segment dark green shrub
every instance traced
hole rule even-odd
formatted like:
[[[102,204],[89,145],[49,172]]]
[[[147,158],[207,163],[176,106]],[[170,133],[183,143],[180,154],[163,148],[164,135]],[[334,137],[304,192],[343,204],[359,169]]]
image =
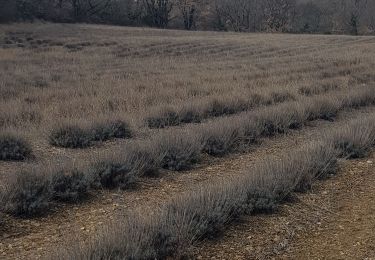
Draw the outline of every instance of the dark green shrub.
[[[261,131],[262,131],[259,127],[259,125],[255,122],[254,118],[250,116],[250,117],[247,118],[245,122],[246,122],[242,127],[242,133],[243,137],[242,137],[244,145],[249,145],[258,143],[259,139],[259,138],[261,135]]]
[[[176,126],[180,124],[180,118],[177,112],[172,110],[173,109],[166,109],[162,111],[159,114],[147,117],[146,120],[148,127],[153,128],[164,128],[168,126]]]
[[[200,158],[198,153],[187,153],[183,152],[182,153],[180,149],[173,149],[169,150],[168,150],[167,154],[163,157],[162,166],[165,169],[176,171],[182,171],[191,169],[193,165],[199,162]]]
[[[179,111],[179,116],[181,123],[200,123],[202,120],[202,115],[198,110],[197,108],[191,107],[186,107]]]
[[[267,105],[271,105],[273,101],[272,98],[268,97],[258,94],[252,94],[250,97],[249,103],[253,106]]]
[[[88,191],[89,186],[89,182],[85,175],[81,172],[74,170],[71,174],[66,174],[63,172],[59,172],[53,175],[52,180],[51,186],[52,192],[52,196],[54,200],[68,202],[76,202],[80,200],[86,196]]]
[[[203,137],[204,143],[203,151],[208,154],[214,156],[223,156],[234,150],[239,147],[243,139],[242,137],[241,130],[235,127],[227,126],[223,126],[215,128],[211,131],[206,131]]]
[[[304,153],[300,153],[296,152],[291,161],[295,164],[305,165],[304,166],[301,171],[297,184],[294,190],[298,192],[305,192],[311,189],[313,182],[319,179],[323,179],[330,175],[334,175],[337,171],[337,152],[331,144],[327,143],[327,144],[318,143],[304,149]]]
[[[115,138],[131,138],[132,136],[132,132],[129,125],[125,122],[121,121],[117,120],[119,121],[110,122],[99,124],[93,127],[92,128],[92,138],[90,138],[94,141],[104,141]]]
[[[140,176],[154,177],[158,175],[161,162],[162,155],[158,154],[156,148],[151,146],[150,144],[142,146],[136,146],[127,149],[127,155],[124,160],[131,166],[133,172]]]
[[[50,144],[58,147],[69,148],[84,148],[88,147],[93,144],[92,143],[91,137],[89,133],[86,131],[76,126],[63,126],[63,127],[53,130],[49,137],[49,140]]]
[[[97,162],[93,163],[87,174],[90,185],[95,188],[109,188],[107,189],[119,188],[124,189],[131,188],[138,178],[144,176],[153,177],[157,175],[161,166],[160,167],[161,154],[157,151],[158,147],[152,146],[148,143],[143,143],[141,144],[128,144],[124,150],[118,153],[110,155],[109,157],[100,158],[96,159]]]
[[[367,156],[375,144],[375,117],[370,117],[366,119],[359,120],[354,124],[350,125],[343,129],[340,129],[340,131],[335,132],[331,140],[334,146],[339,152],[341,157],[352,159],[355,158],[362,158]]]
[[[124,163],[121,163],[105,161],[95,164],[89,173],[90,179],[90,183],[96,188],[106,188],[110,189],[117,188],[125,189],[130,187],[135,183],[136,179],[135,173],[129,166]]]
[[[359,146],[353,142],[349,140],[338,140],[336,143],[336,147],[340,152],[341,150],[341,156],[346,158],[351,159],[362,158],[368,155],[369,149]]]
[[[205,113],[209,117],[219,117],[219,116],[235,114],[235,113],[246,110],[247,107],[245,102],[239,102],[241,101],[235,102],[228,102],[217,100],[213,100],[210,104]]]
[[[356,91],[350,94],[343,98],[342,105],[343,107],[348,108],[357,108],[375,104],[375,86],[371,86],[366,88],[359,90],[361,91]]]
[[[335,90],[339,88],[338,85],[332,84],[322,84],[324,85],[320,85],[308,86],[300,87],[298,91],[301,95],[310,96],[317,95],[322,93],[326,93],[330,91]]]
[[[281,103],[292,100],[295,100],[295,98],[291,93],[285,92],[272,92],[271,95],[271,97],[274,103]]]
[[[152,238],[150,243],[152,248],[155,252],[155,259],[167,259],[173,255],[178,247],[178,239],[177,234],[173,234],[167,230],[160,229],[159,231],[156,231]]]
[[[371,149],[375,143],[375,121],[370,123],[366,122],[358,121],[358,123],[342,130],[333,138],[333,143],[335,147],[339,152],[341,157],[351,159],[362,158],[366,157],[370,153]]]
[[[301,95],[310,96],[318,94],[317,89],[316,87],[308,87],[304,86],[306,87],[300,87],[298,90],[298,91]]]
[[[69,50],[69,51],[73,52],[78,51],[83,49],[83,47],[78,44],[65,44],[65,46],[63,46]]]
[[[268,120],[261,120],[264,122],[260,122],[260,129],[262,129],[261,134],[261,136],[265,137],[269,137],[274,135],[278,133],[283,133],[283,130],[279,129],[278,128],[274,121]]]
[[[282,110],[278,118],[279,129],[283,129],[280,131],[287,131],[288,129],[292,129],[294,130],[302,128],[302,127],[306,122],[306,116],[304,112],[300,107],[295,104],[291,104],[288,108],[287,110]]]
[[[24,160],[30,157],[32,153],[32,151],[30,145],[23,139],[22,138],[9,135],[0,135],[0,160]]]
[[[59,128],[52,131],[49,138],[51,144],[58,147],[71,148],[85,148],[93,145],[95,141],[104,141],[115,138],[128,138],[132,137],[132,132],[129,125],[125,122],[117,120],[112,122],[100,123],[91,127],[92,128],[83,129],[77,126],[64,126]]]
[[[318,119],[320,119],[330,121],[334,121],[341,107],[341,105],[339,101],[334,99],[335,100],[330,100],[325,98],[321,98],[314,102],[314,103],[310,102],[307,106],[305,110],[306,114],[306,117],[308,121],[312,121]]]
[[[201,143],[198,136],[194,136],[193,134],[188,134],[181,133],[177,134],[171,133],[171,135],[162,135],[158,141],[159,152],[162,156],[161,162],[162,168],[177,171],[182,171],[191,169],[193,165],[200,161],[201,153]]]
[[[246,212],[253,214],[256,213],[270,213],[275,211],[278,207],[278,200],[271,191],[267,190],[254,190],[250,192],[247,194],[248,198],[246,204]]]
[[[37,79],[36,77],[32,83],[32,87],[33,86],[37,88],[45,88],[49,87],[49,84],[46,79],[39,77],[37,77]]]
[[[2,201],[3,205],[1,205],[2,209],[6,212],[13,215],[21,217],[26,217],[40,215],[49,208],[51,201],[50,183],[45,176],[32,172],[19,172],[5,185],[6,187],[2,195]]]
[[[270,213],[276,210],[278,206],[278,204],[286,199],[294,189],[297,181],[296,178],[296,174],[298,173],[299,165],[293,165],[287,161],[265,161],[261,168],[255,169],[254,176],[250,177],[249,185],[246,194],[245,211],[247,214],[262,213]]]

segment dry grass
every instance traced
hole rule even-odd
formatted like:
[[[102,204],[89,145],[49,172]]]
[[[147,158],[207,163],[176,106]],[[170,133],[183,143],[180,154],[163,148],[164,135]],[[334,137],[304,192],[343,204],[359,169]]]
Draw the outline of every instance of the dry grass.
[[[14,131],[25,137],[35,151],[35,167],[48,179],[53,176],[63,192],[75,202],[91,188],[129,188],[142,176],[155,175],[161,168],[177,171],[192,169],[201,159],[204,153],[214,156],[222,156],[248,147],[260,139],[303,127],[309,121],[318,119],[333,120],[341,110],[361,107],[375,104],[375,95],[371,68],[375,61],[371,51],[375,43],[374,37],[316,36],[191,32],[81,25],[33,24],[0,26],[0,54],[3,61],[0,65],[0,132]],[[31,177],[35,171],[15,166],[6,175],[5,184],[11,187],[30,172]],[[6,44],[7,37],[15,32],[23,42],[23,46]],[[51,195],[55,185],[53,181],[47,180],[47,200],[54,202],[58,196]],[[45,162],[57,167],[42,169]],[[89,148],[78,151],[67,150],[63,148]],[[22,196],[31,206],[34,200]],[[77,170],[86,178],[81,180]],[[133,138],[121,141],[116,138]]]
[[[243,100],[245,107],[252,103],[251,99],[256,93],[267,98],[275,92],[281,93],[276,99],[288,97],[287,93],[297,97],[302,87],[305,94],[331,90],[331,86],[336,86],[335,89],[356,88],[361,84],[373,81],[371,67],[375,65],[372,51],[375,41],[373,37],[321,36],[281,35],[259,34],[227,34],[204,32],[186,32],[82,25],[23,24],[0,27],[0,42],[12,32],[17,32],[18,38],[25,38],[24,48],[13,46],[0,49],[2,60],[0,67],[0,98],[2,99],[0,111],[0,127],[5,128],[11,127],[32,129],[31,139],[44,139],[43,130],[53,128],[56,123],[73,121],[83,125],[94,124],[104,118],[114,121],[129,118],[134,126],[142,125],[146,118],[155,111],[170,107],[179,114],[189,106],[199,107],[197,114],[209,112],[209,105],[218,106],[211,115],[225,114],[245,109],[241,103],[236,107],[232,100]],[[190,118],[188,111],[185,121],[197,121]],[[72,45],[81,47],[72,52]],[[223,101],[228,104],[226,108],[219,104]],[[25,39],[31,37],[33,44]]]
[[[341,111],[375,105],[375,77],[372,70],[375,65],[375,37],[214,33],[210,32],[191,32],[84,25],[36,24],[0,25],[0,137],[0,156],[9,151],[18,155],[20,150],[27,151],[26,162],[0,162],[0,211],[20,217],[32,217],[42,215],[55,206],[67,202],[77,203],[97,189],[123,189],[134,187],[141,177],[156,176],[162,170],[183,171],[192,169],[211,156],[223,156],[246,149],[263,139],[304,127],[308,122],[320,119],[334,121]],[[162,259],[184,249],[196,241],[215,235],[240,215],[272,211],[293,192],[307,190],[315,180],[335,172],[336,161],[339,157],[350,158],[365,156],[374,144],[374,117],[361,119],[344,129],[326,134],[322,141],[283,155],[281,159],[268,158],[254,169],[250,169],[239,179],[215,183],[179,197],[152,215],[134,213],[110,227],[88,246],[73,248],[59,256],[65,259]],[[17,35],[17,43],[9,43],[9,35]],[[12,138],[4,134],[10,132],[26,140]]]

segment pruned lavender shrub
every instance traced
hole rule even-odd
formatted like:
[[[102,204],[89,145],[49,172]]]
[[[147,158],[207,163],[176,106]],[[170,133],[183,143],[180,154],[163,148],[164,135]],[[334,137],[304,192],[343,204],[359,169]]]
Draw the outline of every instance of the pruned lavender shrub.
[[[69,125],[65,126],[63,126],[52,131],[49,137],[49,141],[51,145],[58,147],[69,148],[84,148],[88,147],[92,145],[92,141],[90,133],[89,133],[85,130],[77,126]]]
[[[31,217],[43,214],[49,208],[51,201],[50,183],[48,178],[42,174],[32,171],[28,172],[19,172],[8,178],[7,182],[5,183],[4,188],[1,192],[2,205],[1,206],[2,211],[20,217]]]
[[[104,161],[93,165],[90,173],[93,185],[98,188],[107,188],[111,189],[119,187],[119,188],[124,189],[128,188],[135,183],[136,177],[134,173],[131,169],[130,166],[124,163],[121,163],[109,161]]]
[[[131,128],[128,123],[124,122],[125,121],[115,120],[117,121],[100,123],[91,127],[91,139],[94,141],[104,141],[116,138],[120,138],[124,139],[131,138],[133,134]]]
[[[32,150],[30,144],[22,138],[20,137],[9,134],[0,134],[0,160],[11,161],[21,161],[31,157],[32,153]]]
[[[146,120],[148,127],[153,128],[164,128],[168,126],[175,126],[180,124],[180,118],[177,112],[173,110],[170,108],[165,108],[160,111],[154,115],[151,115],[146,118]]]
[[[157,147],[152,146],[150,143],[145,143],[141,144],[130,144],[118,153],[110,154],[102,158],[97,158],[95,162],[92,162],[88,170],[87,174],[93,188],[107,188],[111,189],[116,188],[126,189],[131,187],[135,184],[139,177],[146,176],[151,177],[157,175],[160,167],[161,167],[161,161],[163,156],[157,151]]]
[[[87,196],[88,191],[90,184],[88,179],[86,175],[82,172],[74,169],[71,173],[66,173],[59,171],[52,176],[51,185],[52,198],[57,201],[70,202],[77,202],[81,200]]]
[[[159,153],[162,157],[161,164],[162,168],[171,170],[180,171],[188,170],[192,168],[194,164],[199,163],[201,156],[202,145],[200,140],[200,136],[186,131],[182,131],[175,133],[167,133],[160,136],[157,143],[158,143],[157,147],[159,147]]]
[[[180,122],[185,124],[190,123],[199,123],[202,121],[203,117],[203,115],[199,108],[192,105],[188,106],[186,106],[182,107],[178,113],[179,114]]]
[[[233,121],[231,124],[224,125],[219,123],[213,127],[209,129],[203,129],[202,141],[203,143],[203,152],[213,156],[223,156],[235,150],[240,147],[244,139],[243,135],[242,130],[238,122]]]
[[[272,92],[271,95],[271,97],[274,103],[282,103],[287,101],[291,101],[296,99],[291,93],[287,92]]]
[[[360,119],[350,125],[338,130],[334,130],[333,133],[330,133],[331,137],[329,139],[333,144],[335,148],[339,151],[341,157],[352,159],[365,157],[370,153],[371,149],[375,144],[375,116],[369,116],[368,118]]]
[[[53,130],[52,131],[49,137],[49,141],[51,145],[58,147],[69,148],[86,148],[91,146],[95,144],[95,142],[101,142],[116,138],[120,138],[124,139],[131,138],[133,134],[131,128],[128,123],[123,121],[117,120],[115,121],[101,122],[90,126],[86,128],[82,128],[76,125],[64,125]]]

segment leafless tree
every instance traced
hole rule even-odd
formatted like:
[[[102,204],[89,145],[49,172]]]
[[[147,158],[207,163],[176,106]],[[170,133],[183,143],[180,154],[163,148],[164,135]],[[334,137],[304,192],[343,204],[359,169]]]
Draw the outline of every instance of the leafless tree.
[[[95,15],[109,7],[112,0],[68,0],[71,4],[73,10],[73,14],[76,21],[79,21],[85,18]],[[60,0],[60,5],[61,3],[64,0]]]
[[[191,30],[191,29],[196,27],[196,22],[198,11],[199,1],[197,0],[176,0],[177,5],[183,20],[185,30]]]
[[[358,35],[360,24],[362,21],[364,12],[365,12],[368,2],[367,0],[351,0],[349,1],[350,15],[350,20],[349,22],[351,34]]]
[[[256,31],[260,26],[261,20],[263,15],[261,5],[262,7],[261,0],[216,0],[215,5],[215,9],[217,17],[227,26],[228,26],[235,31]]]
[[[147,19],[152,26],[155,26],[161,28],[166,28],[171,19],[170,15],[173,7],[173,5],[172,1],[168,0],[143,0],[143,1],[147,15],[146,16]]]
[[[264,0],[265,7],[264,11],[266,16],[265,21],[267,29],[271,31],[286,31],[288,26],[290,22],[293,17],[296,3],[295,0]]]

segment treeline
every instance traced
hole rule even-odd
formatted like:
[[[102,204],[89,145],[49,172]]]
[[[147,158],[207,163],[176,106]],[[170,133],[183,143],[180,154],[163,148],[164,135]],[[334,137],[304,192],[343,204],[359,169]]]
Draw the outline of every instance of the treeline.
[[[218,30],[256,32],[264,31],[273,32],[318,33],[370,34],[375,32],[375,0],[0,0],[0,22],[43,20],[55,22],[65,22],[74,23],[78,22],[99,23],[135,26],[149,26],[161,28],[179,28],[189,30]]]

